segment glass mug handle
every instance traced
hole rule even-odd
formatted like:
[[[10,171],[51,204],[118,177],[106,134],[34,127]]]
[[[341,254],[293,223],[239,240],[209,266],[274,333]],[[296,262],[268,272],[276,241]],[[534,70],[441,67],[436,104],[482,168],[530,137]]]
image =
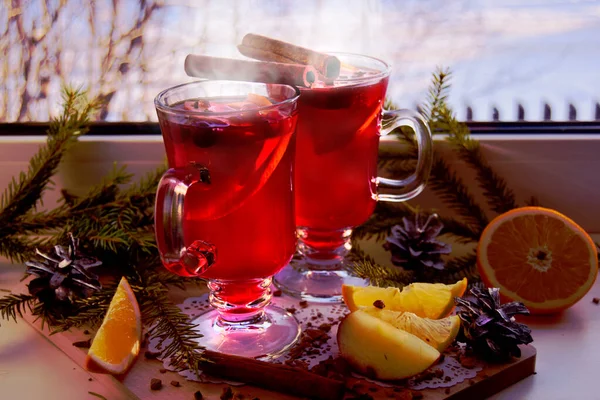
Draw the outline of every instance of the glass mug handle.
[[[380,177],[376,179],[378,191],[381,188],[399,189],[401,193],[393,194],[389,194],[377,193],[377,200],[393,202],[400,202],[408,200],[420,194],[424,189],[430,174],[433,161],[433,142],[431,133],[426,121],[420,114],[406,109],[398,110],[383,110],[383,119],[386,123],[381,130],[381,135],[384,136],[389,134],[398,127],[407,126],[414,130],[418,149],[418,156],[416,169],[414,173],[407,178],[398,180]]]
[[[185,197],[190,187],[194,185],[210,185],[210,175],[207,168],[191,162],[186,168],[171,168],[164,173],[159,183],[156,195],[154,218],[157,244],[161,259],[166,268],[172,272],[185,277],[194,277],[202,274],[216,262],[216,249],[214,245],[201,240],[196,240],[189,246],[184,245],[183,222]]]

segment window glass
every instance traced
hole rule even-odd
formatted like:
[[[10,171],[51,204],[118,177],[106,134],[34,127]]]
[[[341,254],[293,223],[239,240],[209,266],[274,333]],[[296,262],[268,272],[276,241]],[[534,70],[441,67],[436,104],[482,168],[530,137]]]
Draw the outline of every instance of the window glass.
[[[473,120],[482,121],[492,120],[495,108],[500,120],[518,120],[520,103],[525,120],[543,120],[546,103],[546,118],[588,120],[600,119],[600,1],[518,0],[427,1],[417,0],[256,0],[236,1],[206,0],[124,0],[102,1],[66,0],[12,0],[0,4],[0,121],[47,121],[60,105],[60,89],[63,84],[83,85],[108,103],[98,118],[110,121],[156,121],[152,99],[163,88],[191,80],[183,71],[183,60],[188,53],[241,58],[235,47],[247,32],[259,33],[323,51],[342,51],[371,55],[389,61],[394,66],[388,94],[396,105],[413,108],[425,99],[432,72],[439,66],[449,67],[453,73],[450,102],[460,119],[465,119],[470,106]]]

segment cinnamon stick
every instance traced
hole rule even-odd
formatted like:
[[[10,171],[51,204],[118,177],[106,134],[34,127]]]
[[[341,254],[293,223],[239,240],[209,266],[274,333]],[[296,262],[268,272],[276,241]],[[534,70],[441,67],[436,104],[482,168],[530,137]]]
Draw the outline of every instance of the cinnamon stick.
[[[200,369],[209,374],[249,384],[284,393],[293,394],[300,397],[307,397],[313,399],[333,400],[340,399],[344,396],[345,386],[344,382],[321,376],[303,369],[280,364],[275,364],[248,358],[205,350],[203,354],[209,361],[200,363]]]
[[[244,81],[285,84],[309,87],[315,82],[317,73],[314,67],[306,65],[259,61],[242,60],[191,54],[185,58],[184,68],[188,76],[209,79],[221,79],[239,81]]]
[[[314,66],[319,73],[327,78],[332,79],[337,78],[340,72],[340,62],[337,57],[315,51],[283,41],[255,34],[250,33],[245,35],[238,49],[242,54],[248,57],[264,61],[271,61],[283,63],[296,63]]]

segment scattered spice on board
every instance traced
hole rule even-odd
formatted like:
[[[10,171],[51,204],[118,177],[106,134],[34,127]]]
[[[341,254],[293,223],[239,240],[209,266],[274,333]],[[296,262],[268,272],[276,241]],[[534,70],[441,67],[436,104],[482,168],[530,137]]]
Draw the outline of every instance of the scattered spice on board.
[[[147,359],[156,359],[160,356],[160,352],[145,351],[144,356]]]
[[[162,382],[161,380],[156,378],[152,378],[150,384],[150,389],[153,390],[160,390],[162,387]]]
[[[79,348],[89,348],[91,345],[91,339],[87,339],[87,340],[73,342],[73,346]]]
[[[230,386],[225,387],[227,388],[223,388],[220,398],[222,400],[232,400],[233,398],[233,392]]]

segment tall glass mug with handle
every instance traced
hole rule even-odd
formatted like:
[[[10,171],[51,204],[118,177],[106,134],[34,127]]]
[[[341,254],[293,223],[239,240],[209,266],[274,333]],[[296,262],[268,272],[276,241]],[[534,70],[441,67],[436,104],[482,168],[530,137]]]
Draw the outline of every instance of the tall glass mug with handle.
[[[344,260],[350,249],[350,236],[353,228],[365,222],[373,212],[377,201],[401,202],[415,197],[423,190],[431,169],[433,154],[431,133],[425,121],[418,113],[407,110],[384,110],[383,106],[391,68],[384,61],[361,55],[331,53],[340,59],[342,67],[339,77],[333,82],[321,83],[309,89],[302,88],[299,103],[300,114],[297,130],[297,144],[295,177],[296,221],[298,236],[298,257],[275,276],[275,284],[286,293],[311,301],[324,302],[340,302],[342,284],[365,285],[364,280],[351,276],[344,264]],[[418,159],[415,172],[406,179],[398,180],[377,177],[379,139],[401,126],[408,126],[414,130],[418,146]],[[394,193],[380,193],[385,188],[394,189]]]
[[[207,280],[213,309],[192,321],[203,336],[198,341],[207,349],[249,357],[276,356],[284,351],[298,339],[300,328],[294,317],[283,309],[270,306],[272,276],[290,261],[296,249],[296,235],[294,215],[293,176],[298,89],[287,85],[208,80],[181,85],[165,90],[156,97],[155,103],[170,169],[161,178],[157,192],[155,210],[155,230],[159,252],[164,265],[171,272],[186,277],[200,277]]]

